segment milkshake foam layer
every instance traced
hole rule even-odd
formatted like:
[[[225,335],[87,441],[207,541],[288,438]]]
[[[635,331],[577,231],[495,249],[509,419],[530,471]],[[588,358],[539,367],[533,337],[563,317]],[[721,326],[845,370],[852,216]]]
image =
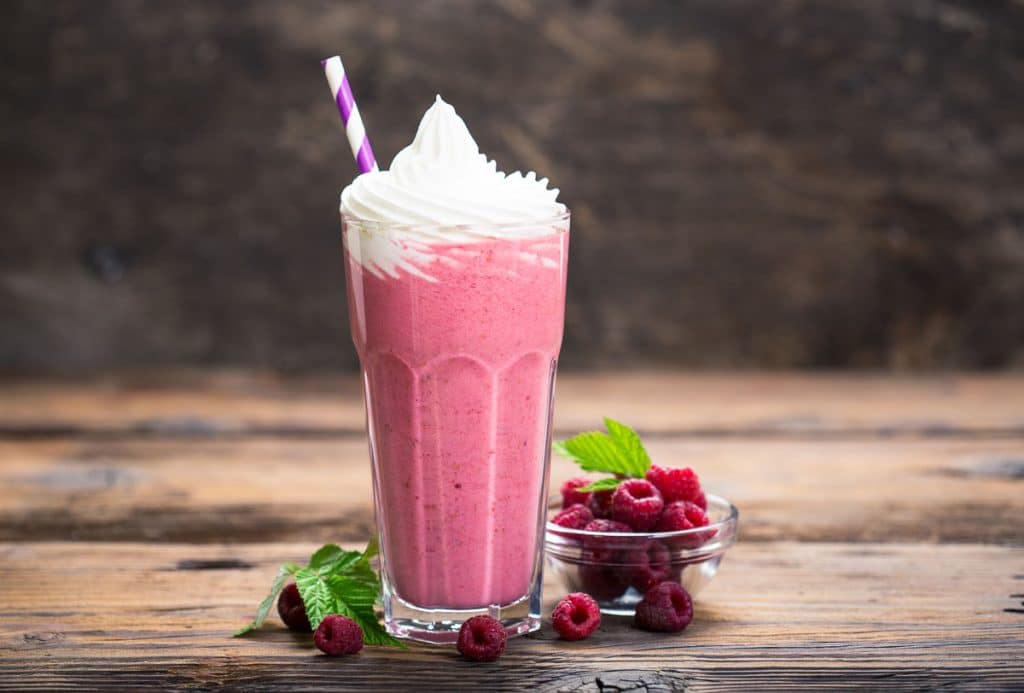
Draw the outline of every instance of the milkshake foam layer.
[[[534,172],[505,174],[481,152],[465,123],[452,106],[437,96],[435,103],[424,114],[413,142],[395,156],[389,169],[361,174],[341,194],[341,212],[363,220],[400,224],[451,227],[441,231],[442,238],[423,236],[424,241],[449,242],[474,239],[472,224],[513,224],[551,219],[564,213],[565,206],[557,202],[558,189],[549,189],[547,178],[538,178]]]

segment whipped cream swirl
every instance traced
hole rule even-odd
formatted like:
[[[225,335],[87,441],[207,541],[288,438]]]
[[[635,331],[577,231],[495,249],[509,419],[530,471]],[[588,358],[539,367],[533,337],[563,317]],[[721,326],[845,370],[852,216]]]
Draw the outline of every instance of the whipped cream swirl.
[[[438,95],[435,102],[424,114],[413,142],[395,156],[389,169],[361,174],[341,194],[341,212],[364,220],[404,224],[422,224],[440,227],[461,226],[459,230],[438,228],[433,241],[469,240],[478,235],[464,225],[483,224],[514,224],[549,220],[565,212],[565,206],[557,201],[559,189],[549,188],[547,178],[538,178],[534,172],[505,174],[481,152],[462,118]],[[509,235],[521,235],[524,230],[513,231]]]

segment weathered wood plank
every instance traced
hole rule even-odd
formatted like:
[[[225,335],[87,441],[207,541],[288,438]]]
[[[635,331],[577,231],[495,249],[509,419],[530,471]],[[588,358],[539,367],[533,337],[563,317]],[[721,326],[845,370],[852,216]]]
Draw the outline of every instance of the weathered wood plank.
[[[289,381],[221,372],[210,378],[115,378],[87,384],[6,382],[0,391],[0,509],[0,549],[0,689],[103,687],[304,688],[537,690],[787,688],[795,685],[1014,688],[1024,687],[1024,601],[1024,517],[1024,436],[1019,429],[1024,380],[970,376],[889,379],[751,374],[743,377],[647,374],[561,379],[559,427],[566,432],[590,426],[604,413],[641,423],[656,461],[696,465],[708,487],[733,499],[742,509],[741,541],[698,604],[698,619],[683,638],[661,638],[635,632],[614,618],[585,646],[554,642],[551,630],[515,642],[499,666],[481,667],[458,661],[450,651],[416,647],[407,654],[373,650],[343,663],[313,656],[308,644],[276,627],[245,641],[225,637],[252,610],[278,561],[302,558],[317,540],[363,541],[371,530],[369,472],[357,386],[349,379]],[[572,466],[559,459],[552,472],[555,484],[573,473]],[[121,543],[30,543],[68,538],[114,540]],[[137,541],[193,541],[204,545],[129,544]],[[302,541],[297,544],[234,543],[270,540]],[[907,541],[960,543],[907,545]]]
[[[0,540],[238,541],[301,540],[355,540],[366,536],[372,523],[370,468],[364,439],[321,440],[265,438],[261,439],[141,440],[85,439],[0,442]],[[733,500],[740,508],[743,541],[790,539],[817,541],[899,541],[992,542],[1024,544],[1024,440],[979,440],[859,439],[820,441],[763,439],[705,439],[657,437],[648,444],[655,461],[696,466],[708,488]],[[551,483],[556,487],[576,470],[570,462],[554,460]]]
[[[480,666],[445,656],[416,661],[409,658],[385,660],[359,655],[360,660],[340,662],[317,656],[306,659],[238,656],[209,658],[147,657],[144,662],[121,656],[100,661],[24,660],[0,660],[0,691],[83,690],[352,691],[356,692],[457,691],[583,693],[665,693],[680,691],[859,690],[912,691],[933,690],[1020,691],[1022,677],[1017,662],[1002,660],[980,667],[974,661],[917,665],[914,659],[877,663],[857,648],[845,649],[840,643],[822,643],[820,649],[772,648],[769,658],[754,661],[756,651],[734,650],[736,657],[717,651],[696,651],[683,654],[664,653],[654,660],[590,663],[567,653],[545,667],[535,659],[507,654],[498,665]],[[914,652],[903,652],[903,657],[914,658]]]
[[[1024,374],[900,376],[856,374],[729,373],[644,372],[592,375],[562,374],[557,382],[556,429],[569,433],[598,425],[602,416],[615,416],[647,432],[723,435],[819,436],[916,434],[937,436],[974,435],[1024,436]],[[51,381],[8,379],[0,382],[0,436],[123,435],[162,436],[263,435],[322,436],[357,434],[363,430],[364,415],[358,378],[341,376],[286,378],[251,372],[172,371],[113,375],[86,381]]]
[[[228,634],[249,617],[279,562],[308,556],[311,544],[207,545],[24,543],[0,545],[0,689],[109,685],[262,689],[275,684],[304,689],[335,688],[390,690],[411,686],[428,689],[537,690],[593,691],[615,685],[660,690],[789,687],[801,683],[827,687],[884,685],[902,688],[946,685],[1013,688],[1024,684],[1023,614],[1012,611],[1024,586],[1024,552],[1020,548],[967,545],[741,543],[732,550],[715,582],[697,600],[694,624],[681,636],[659,636],[633,631],[623,619],[608,619],[587,643],[570,644],[556,640],[548,626],[537,635],[512,641],[500,665],[480,666],[459,661],[452,650],[415,645],[406,653],[370,647],[357,657],[339,661],[315,656],[307,637],[293,636],[273,621],[253,638],[231,639]],[[545,592],[549,608],[561,591],[549,584]],[[222,569],[193,569],[212,565],[230,566]]]

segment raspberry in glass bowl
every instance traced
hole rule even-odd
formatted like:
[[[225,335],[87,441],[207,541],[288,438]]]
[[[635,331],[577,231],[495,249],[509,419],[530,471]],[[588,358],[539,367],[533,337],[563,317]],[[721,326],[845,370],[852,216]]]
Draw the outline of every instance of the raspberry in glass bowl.
[[[691,596],[695,596],[714,578],[725,552],[737,541],[738,511],[727,499],[707,493],[707,525],[668,531],[628,531],[628,526],[612,521],[596,521],[591,529],[562,526],[549,521],[561,511],[561,499],[552,499],[545,536],[546,568],[561,584],[563,593],[585,592],[598,602],[602,613],[631,616],[647,589],[666,580],[680,583]]]

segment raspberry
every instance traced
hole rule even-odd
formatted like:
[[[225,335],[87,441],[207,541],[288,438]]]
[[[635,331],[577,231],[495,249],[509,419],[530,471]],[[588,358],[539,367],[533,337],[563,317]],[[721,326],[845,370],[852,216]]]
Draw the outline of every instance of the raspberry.
[[[688,503],[684,501],[686,505],[685,512],[688,519],[696,526],[700,527],[708,525],[710,521],[705,509],[700,506],[699,504],[691,502]]]
[[[708,525],[709,519],[705,512],[696,504],[685,501],[676,501],[665,506],[661,517],[656,527],[657,531],[674,531],[687,530]],[[685,535],[674,537],[669,540],[672,545],[682,548],[698,548],[715,536],[717,530],[709,530],[702,532],[693,532]]]
[[[593,597],[586,593],[576,592],[568,595],[557,604],[552,613],[552,625],[562,639],[572,641],[584,639],[589,636],[599,627],[601,619],[600,609]]]
[[[646,479],[657,487],[662,496],[665,503],[669,503],[681,500],[696,501],[701,491],[699,479],[690,467],[670,469],[652,465],[646,475]]]
[[[628,533],[632,533],[632,529],[624,523],[608,519],[594,519],[586,525],[585,530],[591,532],[605,532]],[[592,539],[599,539],[596,536]],[[616,538],[617,541],[622,538]]]
[[[329,655],[333,656],[358,653],[363,647],[363,631],[351,618],[335,614],[324,617],[314,634],[314,642],[317,648]]]
[[[572,529],[582,529],[588,525],[594,518],[590,510],[585,505],[577,504],[570,506],[560,512],[552,519],[552,523],[564,527]]]
[[[592,563],[588,563],[579,566],[579,580],[581,588],[596,599],[607,601],[621,597],[627,586],[619,578],[618,570],[601,565],[596,565]]]
[[[703,490],[700,490],[692,502],[702,509],[702,510],[707,511],[707,501],[706,496]]]
[[[613,491],[611,490],[593,492],[587,504],[595,518],[605,519],[611,517]]]
[[[581,504],[586,505],[589,501],[591,497],[591,492],[582,492],[575,489],[589,485],[591,481],[584,478],[574,478],[565,482],[561,488],[562,500],[562,508],[568,508],[576,504]]]
[[[587,559],[594,563],[609,563],[613,558],[617,549],[621,548],[624,542],[628,542],[628,538],[612,536],[596,536],[584,536],[583,546],[588,555]],[[632,529],[626,524],[612,520],[602,519],[595,519],[586,525],[584,529],[588,532],[603,533],[611,532],[622,533],[631,533]]]
[[[472,661],[488,662],[497,660],[504,652],[508,636],[504,628],[500,622],[492,617],[485,615],[479,615],[469,619],[462,624],[457,641],[457,649],[463,656]]]
[[[648,481],[640,479],[628,479],[619,484],[613,494],[612,507],[612,519],[627,524],[637,531],[647,531],[654,528],[662,511],[663,503],[662,496],[656,487]]]
[[[278,612],[282,621],[291,631],[310,632],[311,628],[302,600],[297,587],[294,583],[290,583],[281,591],[277,604]]]
[[[649,589],[643,598],[635,607],[634,626],[645,630],[663,632],[678,632],[684,630],[692,619],[693,611],[691,597],[679,583],[665,581]]]
[[[696,527],[706,526],[710,521],[702,508],[691,502],[685,501],[676,501],[666,505],[656,526],[657,531],[676,531],[690,529]]]
[[[644,544],[622,552],[619,559],[623,564],[618,570],[619,579],[623,584],[630,585],[638,590],[642,594],[655,585],[668,579],[671,571],[669,549],[664,543],[655,540],[645,542]]]

